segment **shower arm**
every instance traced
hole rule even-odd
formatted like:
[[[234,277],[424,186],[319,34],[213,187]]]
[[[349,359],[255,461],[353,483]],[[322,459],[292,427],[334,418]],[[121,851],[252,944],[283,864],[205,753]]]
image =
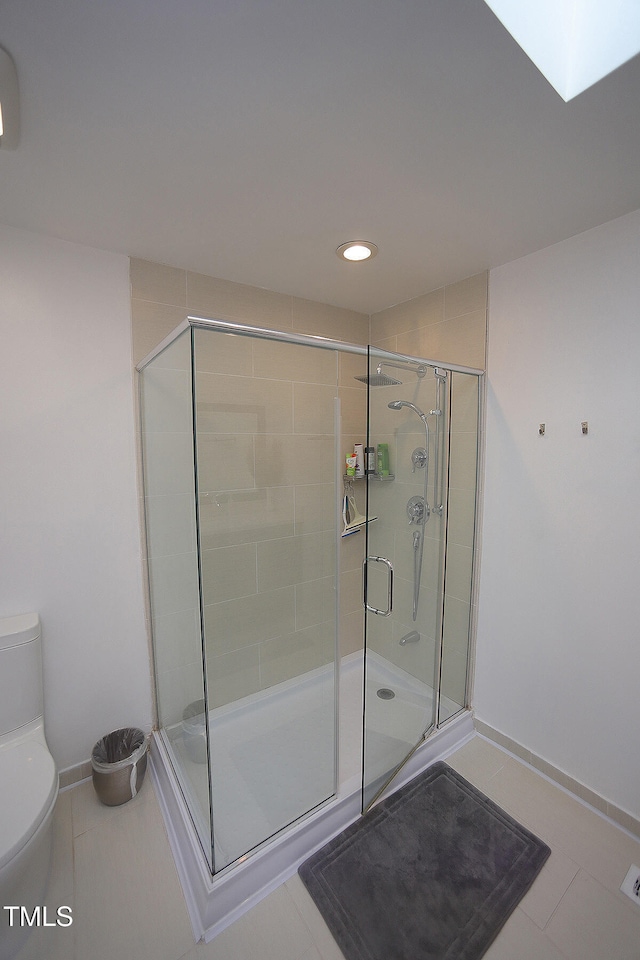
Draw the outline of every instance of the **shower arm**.
[[[401,370],[406,372],[409,365],[416,362],[408,360],[403,363],[396,363],[392,361],[382,360],[377,364],[377,372],[380,376],[383,367],[390,367]],[[420,363],[417,364],[415,372],[420,379],[422,379],[426,376],[427,369],[426,365]]]

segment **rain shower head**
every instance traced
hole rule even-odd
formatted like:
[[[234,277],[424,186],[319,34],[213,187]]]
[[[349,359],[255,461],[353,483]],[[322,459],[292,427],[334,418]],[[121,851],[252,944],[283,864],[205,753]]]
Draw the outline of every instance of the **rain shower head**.
[[[367,384],[372,387],[396,385],[401,385],[402,382],[381,372],[360,376],[356,376],[355,379]]]
[[[401,370],[414,372],[411,368],[415,363],[419,364],[415,367],[415,373],[421,380],[426,374],[428,366],[408,358],[400,363],[396,363],[390,360],[383,360],[379,362],[376,373],[372,373],[362,376],[356,376],[355,379],[367,384],[372,387],[396,385],[401,385],[403,381],[387,375],[382,372],[382,366],[390,366]]]

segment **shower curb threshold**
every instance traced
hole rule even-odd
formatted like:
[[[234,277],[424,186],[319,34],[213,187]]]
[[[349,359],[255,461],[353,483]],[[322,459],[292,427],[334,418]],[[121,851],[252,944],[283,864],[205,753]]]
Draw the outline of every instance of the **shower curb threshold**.
[[[150,771],[164,820],[173,857],[183,890],[195,940],[209,942],[226,928],[297,872],[299,865],[361,815],[361,792],[359,787],[327,801],[267,843],[212,877],[172,768],[167,751],[158,732],[153,732],[150,751]],[[444,759],[475,735],[472,712],[467,710],[448,721],[418,747],[381,798],[393,792],[438,760]],[[353,788],[353,778],[348,784]]]

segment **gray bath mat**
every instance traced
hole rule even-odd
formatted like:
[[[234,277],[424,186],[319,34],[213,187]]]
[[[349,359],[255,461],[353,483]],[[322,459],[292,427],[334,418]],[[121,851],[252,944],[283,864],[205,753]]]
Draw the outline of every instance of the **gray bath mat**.
[[[479,960],[532,883],[550,853],[549,848],[442,761],[437,763],[340,834],[299,868],[300,875],[347,960]]]

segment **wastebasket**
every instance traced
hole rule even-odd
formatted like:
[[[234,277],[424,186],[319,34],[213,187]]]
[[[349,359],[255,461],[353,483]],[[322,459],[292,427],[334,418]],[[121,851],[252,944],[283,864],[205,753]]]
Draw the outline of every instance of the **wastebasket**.
[[[93,784],[99,799],[106,805],[120,805],[135,797],[142,784],[146,770],[148,744],[144,733],[140,729],[128,727],[111,732],[99,740],[95,745],[91,754]]]

